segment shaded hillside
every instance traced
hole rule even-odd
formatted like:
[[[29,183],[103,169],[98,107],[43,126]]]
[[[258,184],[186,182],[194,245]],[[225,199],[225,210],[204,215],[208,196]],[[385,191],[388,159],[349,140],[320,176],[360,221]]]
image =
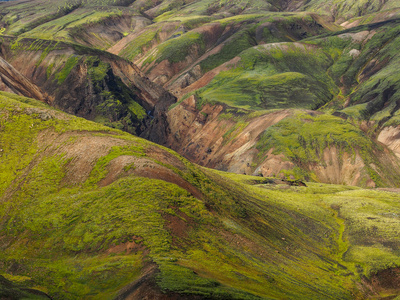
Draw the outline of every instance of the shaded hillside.
[[[24,288],[17,285],[8,280],[2,276],[0,274],[0,295],[1,299],[38,299],[36,300],[43,299],[52,299],[44,293],[37,290]]]
[[[131,135],[53,110],[34,100],[1,93],[0,143],[2,163],[0,167],[0,203],[1,275],[28,288],[34,287],[57,299],[171,299],[317,299],[326,298],[361,299],[370,296],[393,296],[399,293],[396,275],[400,262],[398,234],[399,195],[391,192],[364,190],[358,188],[307,183],[308,187],[291,187],[276,181],[212,171],[194,165],[172,151]]]
[[[304,6],[289,2],[274,11],[264,12],[259,8],[257,16],[245,10],[225,15],[202,16],[201,3],[197,2],[161,15],[155,19],[156,23],[124,38],[109,50],[136,62],[149,78],[163,85],[186,104],[176,106],[167,113],[171,132],[167,145],[202,165],[242,173],[312,178],[317,181],[363,185],[398,185],[398,160],[380,145],[382,141],[391,149],[397,152],[396,129],[396,57],[398,27],[396,1],[389,1],[385,4],[341,2],[330,3],[313,1]],[[367,133],[366,139],[372,140],[363,146],[356,145],[356,140],[348,142],[350,151],[338,147],[327,138],[321,137],[322,149],[315,148],[307,136],[299,133],[300,145],[295,154],[286,141],[270,141],[269,149],[278,155],[277,146],[281,151],[277,157],[268,152],[260,152],[263,133],[270,125],[266,113],[262,109],[300,108],[318,110],[346,118],[357,120],[354,124]],[[218,9],[234,11],[237,4],[227,2]],[[314,13],[301,13],[283,14],[277,11],[286,10],[307,10]],[[343,127],[336,134],[342,135],[339,139],[346,140],[346,132]],[[346,157],[352,158],[349,163],[343,161],[342,151],[347,152]],[[379,134],[385,126],[393,126],[383,134]],[[364,147],[370,148],[369,155],[360,149]],[[351,29],[340,31],[338,24]],[[333,15],[331,19],[321,16],[328,13]],[[250,124],[258,124],[256,130],[252,127],[246,128]],[[253,110],[258,119],[251,119]],[[313,132],[306,132],[313,140]],[[276,126],[268,129],[270,135]],[[182,13],[191,11],[185,18]],[[331,11],[324,9],[330,4]],[[270,154],[260,158],[261,153]],[[345,16],[346,9],[352,12]]]
[[[5,83],[7,90],[26,96],[32,96],[66,112],[92,120],[133,133],[140,134],[147,128],[146,121],[159,114],[158,106],[165,107],[175,102],[174,98],[163,89],[142,76],[136,66],[118,57],[105,52],[94,50],[73,44],[35,39],[18,39],[4,36],[1,45],[1,54],[6,61],[2,60],[3,65],[0,76]],[[157,137],[162,139],[162,133]],[[36,93],[30,92],[33,88]],[[158,131],[162,132],[162,127]]]

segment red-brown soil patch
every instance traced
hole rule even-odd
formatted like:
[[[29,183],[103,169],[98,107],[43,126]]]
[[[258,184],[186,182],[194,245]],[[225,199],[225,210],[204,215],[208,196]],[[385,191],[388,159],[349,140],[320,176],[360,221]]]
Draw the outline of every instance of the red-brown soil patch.
[[[361,281],[363,285],[362,290],[371,297],[379,299],[394,299],[400,295],[400,268],[387,268],[389,269],[382,270],[371,276],[370,280],[365,278]],[[385,295],[385,298],[379,297],[381,295]]]
[[[161,162],[179,169],[180,168],[184,168],[183,164],[177,159],[178,163],[174,160],[170,161],[162,158],[168,157],[170,153],[164,153],[161,149],[158,152],[154,146],[154,155],[150,151],[151,155],[150,158],[130,156],[126,155],[120,156],[110,162],[108,166],[108,172],[105,178],[99,182],[99,186],[107,186],[120,178],[126,176],[133,174],[142,177],[161,180],[175,184],[189,192],[195,197],[200,199],[203,197],[200,191],[173,171],[165,166],[159,164],[152,159],[154,159]],[[175,158],[172,154],[171,156]]]
[[[134,236],[132,242],[121,243],[121,244],[111,247],[105,251],[108,254],[114,253],[112,254],[124,253],[129,254],[129,253],[141,251],[145,249],[144,245],[141,243],[142,239],[142,238]]]
[[[182,248],[182,244],[186,242],[191,243],[188,239],[188,233],[195,225],[195,223],[192,218],[191,218],[181,211],[175,209],[176,215],[167,214],[163,216],[166,221],[166,225],[172,234],[172,244]]]

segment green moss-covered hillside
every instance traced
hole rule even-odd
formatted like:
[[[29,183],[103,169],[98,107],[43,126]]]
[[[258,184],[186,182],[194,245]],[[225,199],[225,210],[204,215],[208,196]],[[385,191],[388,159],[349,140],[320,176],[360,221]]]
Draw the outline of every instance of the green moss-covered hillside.
[[[150,290],[159,295],[178,293],[188,298],[227,299],[318,299],[322,297],[352,299],[374,294],[393,295],[398,291],[387,288],[387,282],[370,287],[369,280],[387,280],[379,275],[399,266],[397,224],[399,195],[393,192],[367,191],[353,187],[311,184],[307,187],[290,187],[259,178],[225,174],[197,167],[171,151],[130,135],[52,110],[37,101],[1,93],[1,175],[0,186],[1,206],[1,275],[21,286],[42,291],[56,299],[109,299]]]
[[[400,242],[399,237],[400,195],[398,189],[400,175],[399,128],[399,1],[351,1],[203,0],[199,1],[93,0],[19,1],[0,1],[0,299],[397,299],[400,295]],[[192,162],[169,149],[130,134],[139,134],[178,151]],[[42,102],[21,96],[35,94]],[[236,172],[230,173],[209,169],[203,166]]]

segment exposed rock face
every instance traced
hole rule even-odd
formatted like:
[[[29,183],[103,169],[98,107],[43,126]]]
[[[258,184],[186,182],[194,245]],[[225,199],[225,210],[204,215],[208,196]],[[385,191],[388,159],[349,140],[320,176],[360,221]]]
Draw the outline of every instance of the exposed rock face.
[[[264,177],[284,177],[284,175],[280,171],[293,169],[295,166],[292,162],[288,161],[283,154],[279,154],[277,155],[273,154],[274,149],[271,149],[265,156],[265,158],[263,162],[258,166],[254,173],[254,175],[261,175]]]
[[[311,168],[318,178],[323,182],[335,184],[360,185],[363,178],[367,181],[366,185],[370,187],[375,187],[375,183],[371,179],[365,170],[365,164],[359,153],[351,154],[345,152],[341,155],[339,154],[340,150],[335,147],[325,149],[323,154],[325,166],[315,166]]]
[[[176,98],[169,93],[165,92],[161,95],[159,103],[158,102],[154,107],[153,117],[147,119],[146,122],[147,129],[141,133],[141,137],[142,137],[162,145],[166,144],[171,131],[170,130],[170,125],[166,113],[169,106],[176,102]]]
[[[224,118],[221,114],[225,108],[221,105],[212,105],[206,104],[200,111],[196,109],[196,100],[194,96],[191,96],[180,105],[169,111],[167,114],[171,132],[167,145],[193,161],[207,167],[215,168],[232,172],[251,174],[252,173],[250,165],[252,164],[258,151],[254,147],[260,135],[265,129],[291,114],[289,111],[281,111],[249,120],[248,124],[234,128],[236,123],[232,120]],[[227,134],[232,127],[231,132]]]
[[[162,123],[164,110],[176,100],[162,88],[145,77],[135,65],[121,58],[100,51],[96,51],[63,43],[23,39],[16,42],[14,38],[6,37],[1,46],[1,52],[4,58],[0,58],[0,69],[2,81],[6,83],[8,90],[44,101],[66,112],[92,120],[100,116],[107,118],[111,122],[119,122],[126,131],[138,134],[142,133],[150,123],[145,120],[155,119],[162,128],[168,128],[167,124]],[[162,142],[165,130],[161,129],[147,136],[153,140]],[[40,44],[34,51],[31,46],[36,43]],[[137,105],[134,110],[129,109],[130,105]],[[109,104],[115,106],[108,110]],[[17,48],[13,43],[17,43],[19,50]]]
[[[384,144],[396,154],[396,156],[400,158],[400,126],[388,126],[390,127],[385,127],[380,133],[378,136],[377,140],[382,143]]]
[[[39,100],[43,102],[47,102],[47,98],[41,90],[40,88],[35,85],[19,72],[12,66],[2,58],[0,56],[0,90],[14,93],[20,95],[32,98]]]
[[[380,270],[369,279],[363,277],[362,283],[362,287],[366,294],[370,295],[370,297],[374,297],[375,295],[379,295],[386,292],[399,294],[400,290],[400,268],[387,268],[389,269]]]
[[[376,182],[371,178],[370,169],[391,184],[396,186],[397,167],[393,170],[393,166],[398,166],[397,160],[387,148],[381,153],[375,153],[374,162],[364,160],[358,150],[351,152],[332,146],[326,147],[321,154],[319,163],[293,162],[282,153],[277,155],[272,148],[262,156],[256,146],[265,130],[293,114],[293,110],[282,110],[265,114],[258,117],[238,120],[232,115],[226,114],[226,108],[222,105],[205,104],[200,110],[196,106],[197,101],[195,96],[190,96],[179,105],[168,111],[167,116],[169,127],[168,137],[166,145],[193,161],[203,166],[241,174],[250,174],[259,176],[285,178],[288,171],[300,168],[306,170],[314,178],[308,178],[326,183],[354,185],[360,185],[368,187],[376,187]],[[396,152],[399,143],[396,137],[399,133],[393,127],[389,133],[389,128],[382,132],[378,140]],[[385,168],[394,172],[390,174],[382,173]]]

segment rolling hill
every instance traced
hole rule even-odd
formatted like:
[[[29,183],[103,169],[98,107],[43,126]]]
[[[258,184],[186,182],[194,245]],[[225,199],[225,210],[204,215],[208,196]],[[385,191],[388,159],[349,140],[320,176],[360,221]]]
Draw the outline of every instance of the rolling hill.
[[[0,3],[0,298],[11,299],[396,299],[400,294],[399,225],[400,145],[399,64],[400,1],[211,0],[192,1],[170,0],[16,0]]]
[[[47,1],[36,1],[3,3],[0,24],[3,29],[2,58],[41,90],[42,97],[31,92],[18,94],[44,100],[67,112],[136,134],[173,149],[195,162],[204,166],[240,173],[268,176],[290,176],[298,179],[369,186],[397,186],[398,182],[397,133],[397,51],[399,23],[397,1],[378,2],[332,1],[157,1],[59,1],[49,9]],[[298,145],[288,146],[287,140],[277,140],[265,147],[263,140],[288,122],[294,124],[300,115],[312,110],[327,115],[329,132],[332,125],[336,128],[335,137],[321,136],[315,139],[306,127],[292,137],[299,139]],[[348,140],[347,130],[353,127],[362,140]],[[277,115],[285,116],[286,120],[276,119],[279,124],[268,122]],[[351,158],[348,164],[343,162],[336,153]]]
[[[40,290],[56,299],[125,299],[160,298],[215,299],[334,298],[360,298],[370,295],[392,295],[398,292],[398,277],[386,274],[398,274],[398,234],[399,196],[396,192],[373,191],[352,187],[308,183],[307,187],[295,186],[283,181],[223,173],[198,167],[172,151],[132,135],[54,110],[36,100],[1,93],[1,149],[2,165],[0,186],[1,204],[1,273],[5,278],[30,289]]]

